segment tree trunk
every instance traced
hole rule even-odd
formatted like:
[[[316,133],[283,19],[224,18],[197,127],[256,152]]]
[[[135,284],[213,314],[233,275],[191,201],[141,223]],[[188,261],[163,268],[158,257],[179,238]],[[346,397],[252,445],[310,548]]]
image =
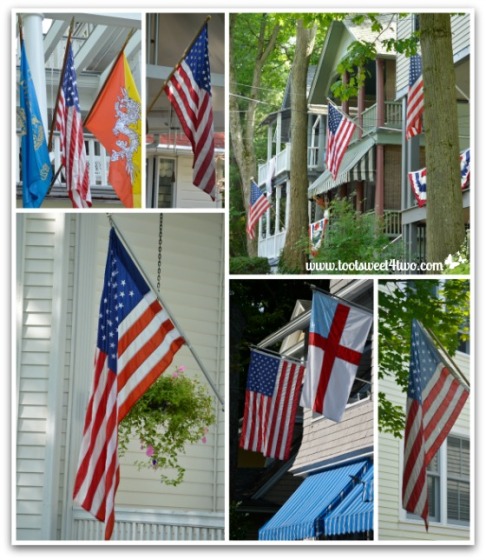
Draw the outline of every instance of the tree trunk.
[[[427,241],[426,254],[428,262],[443,262],[449,254],[458,251],[465,235],[464,227],[460,173],[457,105],[455,87],[455,74],[453,60],[450,13],[425,13],[420,15],[420,38],[422,55],[424,90],[424,121],[426,152],[427,180]]]
[[[306,254],[302,244],[307,235],[308,223],[308,204],[307,193],[308,187],[307,152],[307,128],[308,124],[307,109],[307,76],[309,60],[313,49],[316,30],[315,26],[309,29],[304,27],[302,20],[298,20],[297,24],[296,45],[291,77],[291,159],[290,182],[290,210],[289,225],[286,237],[285,245],[281,258],[281,267],[284,271],[300,273],[305,272]]]
[[[237,165],[241,180],[241,185],[246,214],[248,212],[251,178],[256,176],[256,159],[253,141],[255,128],[255,114],[259,96],[262,68],[273,50],[280,28],[277,24],[273,29],[269,41],[265,40],[267,24],[266,15],[263,13],[259,33],[258,46],[253,73],[252,87],[248,95],[249,100],[245,120],[241,119],[238,102],[234,96],[230,96],[230,135],[232,147],[232,153]],[[230,83],[233,84],[237,82],[234,71],[236,64],[234,47],[230,44]],[[257,256],[257,239],[251,240],[247,237],[247,251],[249,256]],[[233,30],[238,14],[230,14],[230,39],[233,35]]]

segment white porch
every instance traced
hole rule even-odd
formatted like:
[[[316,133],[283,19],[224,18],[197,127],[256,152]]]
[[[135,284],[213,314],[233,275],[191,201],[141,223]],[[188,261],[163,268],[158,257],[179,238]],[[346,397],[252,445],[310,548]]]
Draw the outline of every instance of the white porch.
[[[134,509],[124,508],[117,508],[115,526],[112,541],[224,541],[224,513],[184,512]],[[74,513],[72,539],[78,541],[104,540],[104,525],[80,508],[75,508]]]
[[[94,203],[101,201],[108,200],[112,203],[117,201],[120,202],[112,187],[108,182],[108,177],[110,158],[105,149],[95,138],[92,134],[84,134],[87,158],[89,169],[90,187]],[[64,199],[68,199],[66,184],[63,178],[62,170],[57,177],[52,187],[50,194],[45,198],[48,200],[53,198]],[[16,143],[17,163],[15,167],[17,192],[17,198],[21,205],[22,187],[20,157],[21,136],[18,130],[16,137]],[[53,158],[54,174],[61,166],[61,161],[60,140],[59,133],[55,133],[53,137]]]

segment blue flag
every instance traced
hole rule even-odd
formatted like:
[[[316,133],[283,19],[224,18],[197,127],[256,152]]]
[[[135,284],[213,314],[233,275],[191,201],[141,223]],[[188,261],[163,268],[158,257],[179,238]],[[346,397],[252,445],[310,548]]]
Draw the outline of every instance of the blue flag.
[[[46,139],[46,135],[42,120],[23,42],[21,48],[20,81],[20,111],[22,130],[21,151],[23,195],[23,208],[39,208],[46,195],[52,179],[52,172]]]

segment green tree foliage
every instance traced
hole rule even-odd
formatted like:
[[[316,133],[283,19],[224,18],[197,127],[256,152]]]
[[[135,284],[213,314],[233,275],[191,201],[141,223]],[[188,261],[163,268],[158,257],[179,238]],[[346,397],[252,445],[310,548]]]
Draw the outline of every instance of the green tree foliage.
[[[139,467],[152,468],[162,471],[160,476],[161,482],[174,486],[182,482],[185,470],[179,463],[179,455],[184,453],[186,444],[198,442],[204,437],[209,427],[215,422],[214,403],[205,386],[196,379],[187,378],[179,367],[173,375],[168,374],[162,375],[144,394],[131,409],[119,425],[119,448],[121,456],[125,453],[132,435],[136,435],[146,453],[146,457],[134,463]]]
[[[391,243],[390,238],[383,233],[383,227],[374,214],[358,214],[347,199],[335,199],[329,204],[330,216],[330,224],[324,235],[323,242],[313,262],[336,263],[334,274],[341,274],[337,266],[338,262],[345,263],[383,263],[393,258],[399,258],[400,247]],[[362,273],[369,274],[365,269]],[[384,269],[381,273],[387,273]],[[332,275],[332,271],[327,271]]]
[[[410,348],[412,319],[418,319],[424,326],[432,331],[450,355],[454,356],[461,342],[469,339],[469,319],[470,299],[469,282],[465,280],[434,280],[400,281],[381,281],[379,293],[379,331],[378,378],[382,379],[390,375],[404,394],[404,400],[408,385]],[[379,392],[379,429],[400,438],[403,436],[405,416],[403,407],[392,404],[383,392]]]
[[[267,129],[259,125],[267,115],[280,109],[289,77],[295,52],[295,41],[297,21],[301,19],[307,27],[317,23],[316,43],[322,45],[329,25],[334,17],[343,18],[344,14],[282,13],[235,13],[230,16],[230,131],[232,147],[231,158],[230,206],[232,219],[230,223],[231,236],[236,228],[235,241],[241,233],[241,219],[246,217],[250,177],[257,174],[257,164],[266,160],[267,140]],[[245,246],[239,242],[233,251],[234,257],[238,254],[251,254],[256,251],[255,243]],[[315,50],[310,61],[311,65],[316,63],[320,53]]]

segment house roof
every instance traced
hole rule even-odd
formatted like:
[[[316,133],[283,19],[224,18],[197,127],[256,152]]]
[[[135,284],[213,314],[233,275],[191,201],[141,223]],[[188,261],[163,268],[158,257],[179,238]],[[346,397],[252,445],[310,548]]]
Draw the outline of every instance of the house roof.
[[[312,105],[323,105],[327,103],[327,97],[331,86],[337,75],[337,67],[351,43],[357,41],[377,42],[377,52],[379,57],[394,57],[395,53],[386,51],[382,41],[396,36],[396,27],[394,23],[395,14],[378,14],[378,18],[382,24],[383,32],[373,31],[371,24],[368,20],[359,25],[352,21],[352,16],[342,21],[333,21],[327,33],[314,77],[308,96],[308,103]]]
[[[281,108],[277,111],[270,113],[260,122],[259,126],[266,126],[276,121],[278,115],[281,114],[283,119],[282,132],[283,137],[288,137],[288,133],[290,116],[291,93],[290,89],[291,79],[290,74],[287,81]],[[318,66],[313,66],[308,67],[306,93],[308,95]]]
[[[291,104],[291,75],[289,74],[287,81],[281,108],[283,109],[290,108]],[[308,95],[317,69],[317,65],[310,65],[308,68],[307,77],[306,90],[306,94]]]
[[[140,57],[142,41],[142,17],[140,13],[78,12],[70,12],[60,13],[46,10],[43,14],[42,28],[46,86],[48,106],[53,106],[55,101],[65,54],[65,48],[72,20],[73,26],[71,39],[77,78],[77,84],[81,109],[84,114],[88,112],[98,92],[103,85],[118,55],[131,33],[130,37],[123,51],[129,63],[135,82],[140,93]],[[25,42],[32,40],[24,33]],[[19,51],[17,57],[17,65],[19,65]],[[27,14],[21,14],[25,21]],[[18,26],[15,31],[18,35]]]
[[[396,37],[396,23],[397,15],[393,13],[387,13],[385,14],[378,14],[376,17],[382,26],[382,31],[374,31],[369,20],[362,24],[353,23],[353,19],[352,16],[343,20],[344,25],[354,37],[356,40],[364,42],[375,42],[377,53],[380,55],[394,55],[396,51],[388,51],[383,42],[384,40],[391,39]]]

